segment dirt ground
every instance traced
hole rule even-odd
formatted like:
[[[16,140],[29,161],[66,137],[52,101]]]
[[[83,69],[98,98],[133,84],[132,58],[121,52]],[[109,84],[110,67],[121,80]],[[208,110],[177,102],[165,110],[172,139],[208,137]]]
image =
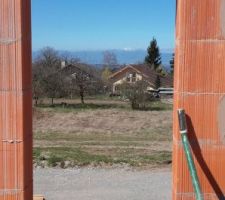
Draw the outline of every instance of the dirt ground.
[[[84,109],[78,105],[79,101],[66,102],[74,105],[67,108],[43,106],[34,109],[34,190],[35,194],[44,194],[47,200],[59,200],[63,199],[68,200],[74,199],[91,200],[154,200],[158,199],[171,200],[171,185],[172,119],[172,109],[149,111],[134,111],[130,109],[127,102],[94,100],[88,100],[88,105]],[[62,100],[56,100],[59,105]]]
[[[106,110],[91,110],[82,112],[71,112],[67,113],[48,111],[50,112],[45,112],[45,111],[37,113],[37,115],[34,115],[34,132],[47,132],[80,133],[84,134],[89,133],[100,133],[109,134],[113,133],[126,134],[136,134],[145,130],[154,130],[162,134],[163,134],[167,131],[171,134],[171,125],[172,115],[171,111],[126,111],[114,109],[110,109]]]
[[[87,104],[92,105],[91,109],[82,109],[74,107],[67,109],[46,107],[36,108],[34,111],[34,145],[38,159],[43,157],[43,151],[50,152],[51,155],[58,154],[60,158],[53,158],[51,162],[66,161],[69,159],[75,160],[75,164],[82,165],[94,163],[98,165],[100,163],[124,163],[134,165],[147,165],[158,164],[163,165],[169,163],[171,159],[172,117],[172,110],[148,111],[135,111],[127,108],[127,102],[113,101],[97,101],[89,100]],[[82,159],[79,155],[83,155]],[[93,109],[93,104],[96,106]],[[75,153],[78,156],[74,157]],[[43,160],[46,160],[45,155]],[[116,106],[123,106],[119,108]]]

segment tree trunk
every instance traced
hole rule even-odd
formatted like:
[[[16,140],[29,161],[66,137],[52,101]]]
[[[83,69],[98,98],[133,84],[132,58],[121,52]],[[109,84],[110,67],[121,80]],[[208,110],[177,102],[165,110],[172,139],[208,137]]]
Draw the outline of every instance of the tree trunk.
[[[81,103],[84,104],[84,90],[83,86],[80,85],[80,95]]]
[[[81,103],[84,104],[84,93],[82,92],[80,92],[80,95]]]
[[[51,104],[53,107],[54,103],[54,98],[52,96],[51,100]]]
[[[131,106],[133,110],[138,109],[139,109],[139,104],[135,101],[131,101]]]

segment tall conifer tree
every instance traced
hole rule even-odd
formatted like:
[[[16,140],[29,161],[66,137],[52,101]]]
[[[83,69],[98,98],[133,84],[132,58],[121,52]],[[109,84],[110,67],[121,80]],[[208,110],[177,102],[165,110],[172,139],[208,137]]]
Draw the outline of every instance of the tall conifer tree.
[[[153,38],[147,50],[147,56],[145,58],[145,64],[146,62],[149,66],[151,68],[155,70],[157,70],[161,64],[161,57],[160,52],[157,42],[158,41],[154,38]]]

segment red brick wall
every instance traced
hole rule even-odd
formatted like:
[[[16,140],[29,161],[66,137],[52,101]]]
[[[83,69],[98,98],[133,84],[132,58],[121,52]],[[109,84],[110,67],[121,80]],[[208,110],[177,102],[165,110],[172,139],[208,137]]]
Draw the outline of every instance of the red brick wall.
[[[31,200],[33,187],[32,182],[32,113],[31,60],[31,4],[30,0],[1,0],[0,3],[0,81],[0,200]]]
[[[177,108],[185,108],[187,115],[189,138],[202,190],[204,195],[204,199],[214,200],[215,199],[224,199],[223,193],[225,192],[225,147],[223,135],[219,129],[219,123],[223,115],[223,124],[225,117],[224,101],[225,91],[225,39],[224,34],[225,18],[225,0],[177,0],[177,25],[176,48],[174,87],[174,116],[173,155],[173,200],[195,200],[194,192],[189,171],[187,165],[178,128]]]

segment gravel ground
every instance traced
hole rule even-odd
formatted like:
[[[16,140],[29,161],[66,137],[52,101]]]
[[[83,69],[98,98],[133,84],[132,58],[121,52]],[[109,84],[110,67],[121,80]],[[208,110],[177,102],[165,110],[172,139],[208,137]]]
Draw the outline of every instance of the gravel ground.
[[[171,200],[171,170],[167,169],[159,170],[138,171],[134,170],[117,168],[113,169],[103,169],[99,168],[95,169],[85,168],[80,169],[34,169],[34,194],[44,194],[47,200],[118,200]]]

